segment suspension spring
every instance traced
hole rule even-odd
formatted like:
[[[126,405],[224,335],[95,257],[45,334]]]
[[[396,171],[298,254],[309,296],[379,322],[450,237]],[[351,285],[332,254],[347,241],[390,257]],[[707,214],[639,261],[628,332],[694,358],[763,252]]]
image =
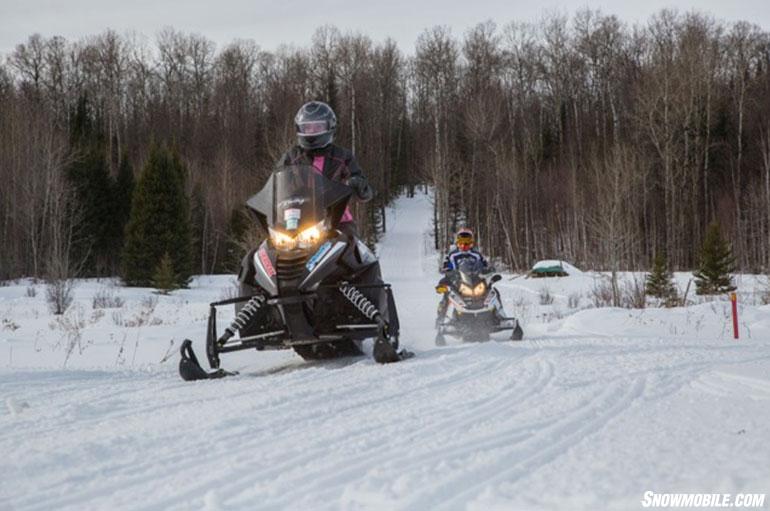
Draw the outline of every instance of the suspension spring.
[[[218,339],[218,343],[221,345],[225,344],[229,339],[235,335],[235,331],[244,328],[266,301],[265,297],[259,295],[255,295],[248,301],[238,313],[235,318],[225,330],[222,336]]]
[[[377,321],[381,315],[379,311],[373,303],[362,293],[355,287],[343,281],[339,288],[340,292],[366,317],[370,320]]]

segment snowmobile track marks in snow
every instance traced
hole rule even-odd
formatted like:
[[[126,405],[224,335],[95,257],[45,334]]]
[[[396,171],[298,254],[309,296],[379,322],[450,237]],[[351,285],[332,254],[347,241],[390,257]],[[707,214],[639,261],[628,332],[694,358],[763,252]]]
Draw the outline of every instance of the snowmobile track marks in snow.
[[[642,378],[637,378],[631,382],[620,383],[606,387],[591,398],[589,402],[570,411],[567,415],[535,430],[530,429],[531,434],[521,436],[515,429],[487,443],[477,445],[479,449],[484,449],[498,457],[516,461],[513,467],[497,471],[494,467],[482,465],[474,471],[472,479],[484,481],[469,487],[466,487],[433,509],[453,509],[459,507],[481,493],[484,488],[516,481],[562,455],[568,446],[577,444],[590,435],[598,433],[602,427],[643,395],[646,381]],[[449,491],[457,485],[457,479],[451,478],[439,488],[434,488],[432,494],[410,503],[410,507],[417,509],[431,501],[437,495],[444,491]],[[465,471],[463,478],[469,476]]]

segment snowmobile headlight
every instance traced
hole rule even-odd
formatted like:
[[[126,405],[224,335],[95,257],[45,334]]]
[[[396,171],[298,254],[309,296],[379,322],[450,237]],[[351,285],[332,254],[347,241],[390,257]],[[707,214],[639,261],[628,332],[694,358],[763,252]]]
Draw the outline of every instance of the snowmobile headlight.
[[[474,294],[474,289],[467,285],[463,283],[461,283],[459,288],[460,292],[463,296],[473,296]]]
[[[300,247],[307,248],[314,246],[321,240],[323,234],[324,222],[322,221],[315,225],[304,230],[296,237]]]
[[[290,250],[296,247],[297,243],[296,239],[290,236],[279,231],[274,230],[270,227],[269,232],[273,244],[277,249],[282,250]]]
[[[484,282],[480,282],[473,290],[473,294],[474,296],[479,297],[483,295],[486,289],[486,285]]]

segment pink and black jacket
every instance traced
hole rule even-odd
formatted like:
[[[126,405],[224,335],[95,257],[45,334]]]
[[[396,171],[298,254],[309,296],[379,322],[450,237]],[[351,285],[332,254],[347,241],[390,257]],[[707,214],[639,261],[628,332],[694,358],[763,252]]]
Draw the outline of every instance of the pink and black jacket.
[[[312,166],[325,177],[334,181],[345,183],[352,177],[357,176],[364,178],[352,152],[336,145],[331,144],[321,150],[307,151],[299,146],[294,146],[285,153],[278,162],[277,167],[292,165],[307,165]],[[361,201],[365,202],[371,199],[374,194],[370,186],[366,185],[364,195],[358,197]],[[348,207],[343,215],[340,223],[353,222],[353,217]]]

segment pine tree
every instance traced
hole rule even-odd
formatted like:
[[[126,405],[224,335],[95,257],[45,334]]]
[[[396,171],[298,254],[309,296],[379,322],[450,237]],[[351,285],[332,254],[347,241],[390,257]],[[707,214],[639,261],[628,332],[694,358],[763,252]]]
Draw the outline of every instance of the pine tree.
[[[735,290],[730,273],[734,271],[734,261],[729,244],[722,238],[718,223],[714,222],[708,228],[701,250],[698,270],[694,272],[696,288],[696,293],[700,295],[710,295],[726,293]]]
[[[167,251],[162,257],[158,265],[155,269],[152,279],[152,286],[164,295],[180,287],[179,280],[174,270],[172,258]]]
[[[192,261],[194,271],[202,273],[208,273],[208,261],[205,260],[206,248],[206,225],[207,221],[205,201],[203,191],[199,182],[193,188],[191,198],[191,222],[193,250]]]
[[[86,275],[103,275],[111,273],[118,256],[115,252],[114,231],[113,181],[110,175],[106,155],[106,148],[102,134],[98,129],[87,96],[81,96],[70,129],[72,162],[66,169],[67,178],[75,191],[77,209],[82,216],[80,231],[76,237],[73,249],[75,260],[82,261],[82,272]]]
[[[249,221],[242,206],[232,210],[226,233],[224,244],[224,255],[218,262],[215,273],[237,273],[242,259],[244,255],[244,251],[242,247],[243,240],[249,226]]]
[[[186,169],[176,154],[171,153],[167,148],[153,145],[134,192],[130,217],[126,229],[126,241],[123,253],[123,279],[128,286],[150,286],[155,272],[166,252],[170,255],[176,283],[183,288],[188,284],[191,273],[192,248],[188,198],[185,194],[184,182],[186,177]]]
[[[666,304],[673,303],[676,297],[676,290],[672,281],[672,275],[667,266],[667,260],[664,254],[660,251],[654,258],[652,271],[647,275],[645,287],[645,293],[649,296],[665,300]]]
[[[132,198],[135,187],[133,168],[126,153],[123,153],[120,160],[116,182],[114,188],[113,196],[115,212],[115,225],[117,246],[123,246],[125,227],[130,217]]]

